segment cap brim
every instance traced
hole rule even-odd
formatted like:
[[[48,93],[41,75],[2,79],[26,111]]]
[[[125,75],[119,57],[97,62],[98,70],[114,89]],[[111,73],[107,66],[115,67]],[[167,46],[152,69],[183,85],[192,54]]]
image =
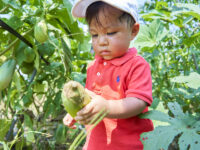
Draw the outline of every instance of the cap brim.
[[[86,11],[88,7],[88,6],[97,1],[100,1],[98,0],[80,0],[77,2],[76,3],[73,7],[72,10],[72,15],[75,17],[79,17],[77,18],[81,17],[81,18],[85,17]]]
[[[136,22],[138,21],[136,17],[135,19],[135,16],[134,16],[127,11],[119,7],[121,6],[117,5],[115,1],[113,0],[114,1],[108,0],[79,0],[79,2],[78,0],[74,6],[73,5],[72,11],[72,15],[75,17],[80,18],[84,18],[86,14],[86,9],[87,11],[88,6],[95,2],[100,1],[104,2],[111,5],[112,6],[128,13],[136,20]]]

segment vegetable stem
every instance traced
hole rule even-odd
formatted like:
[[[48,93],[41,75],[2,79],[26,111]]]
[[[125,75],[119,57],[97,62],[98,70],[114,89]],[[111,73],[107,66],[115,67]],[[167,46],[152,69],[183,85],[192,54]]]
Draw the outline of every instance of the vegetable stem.
[[[95,127],[96,127],[97,124],[101,121],[102,121],[105,116],[106,116],[107,112],[104,111],[104,109],[98,113],[90,122],[89,124],[93,124],[91,126],[86,133],[87,134],[83,134],[85,133],[85,130],[82,130],[78,136],[76,138],[70,147],[69,150],[75,150],[82,141],[86,136],[86,135],[90,133],[91,130]]]

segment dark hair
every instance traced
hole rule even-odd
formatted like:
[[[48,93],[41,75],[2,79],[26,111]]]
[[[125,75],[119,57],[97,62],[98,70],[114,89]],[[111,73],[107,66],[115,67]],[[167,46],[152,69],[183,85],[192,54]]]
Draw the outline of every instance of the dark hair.
[[[93,18],[95,18],[98,24],[98,25],[102,25],[101,24],[99,20],[99,14],[100,10],[103,10],[106,6],[110,5],[109,4],[99,1],[97,2],[92,3],[90,6],[89,5],[86,11],[86,20],[89,25],[90,25],[91,22]],[[135,21],[133,17],[129,14],[125,12],[123,12],[121,16],[120,15],[119,20],[120,22],[127,21],[127,24],[130,25],[131,28],[135,23]]]

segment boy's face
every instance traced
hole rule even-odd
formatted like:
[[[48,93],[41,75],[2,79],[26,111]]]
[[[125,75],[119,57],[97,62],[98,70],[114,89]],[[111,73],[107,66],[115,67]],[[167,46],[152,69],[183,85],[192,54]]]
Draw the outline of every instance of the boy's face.
[[[110,60],[114,58],[120,57],[125,54],[129,47],[130,42],[137,34],[139,30],[139,24],[135,24],[132,28],[127,22],[123,21],[120,22],[119,18],[122,14],[123,12],[113,7],[109,6],[107,6],[107,7],[100,11],[98,15],[98,22],[96,18],[92,19],[90,24],[89,26],[89,30],[92,37],[92,45],[94,49],[95,53],[106,60]]]

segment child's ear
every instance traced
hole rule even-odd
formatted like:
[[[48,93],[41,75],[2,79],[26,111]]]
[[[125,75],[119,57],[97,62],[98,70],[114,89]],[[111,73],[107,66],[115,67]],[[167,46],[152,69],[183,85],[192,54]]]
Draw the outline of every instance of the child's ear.
[[[132,39],[134,39],[137,35],[139,31],[140,27],[139,23],[136,22],[132,27]]]

